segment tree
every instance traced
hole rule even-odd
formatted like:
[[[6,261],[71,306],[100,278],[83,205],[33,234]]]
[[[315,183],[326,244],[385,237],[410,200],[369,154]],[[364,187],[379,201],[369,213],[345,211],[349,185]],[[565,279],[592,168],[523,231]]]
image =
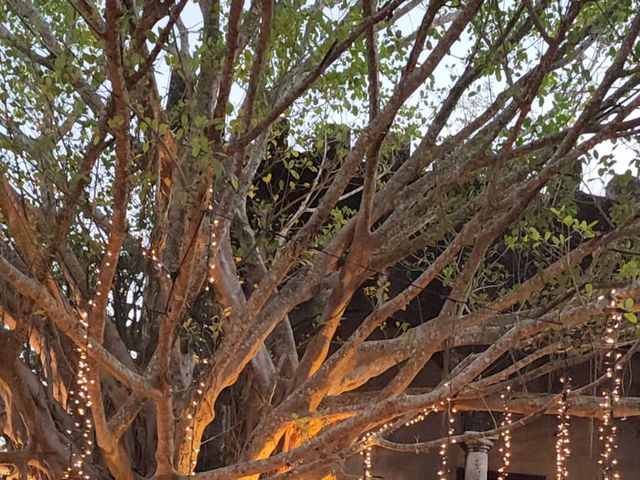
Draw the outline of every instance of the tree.
[[[523,383],[590,360],[611,317],[625,316],[616,333],[625,363],[637,349],[634,304],[640,293],[637,199],[631,174],[619,176],[611,200],[585,193],[583,166],[599,165],[601,177],[612,173],[619,144],[632,149],[640,127],[639,14],[633,1],[471,1],[303,2],[291,0],[176,1],[7,0],[0,5],[0,152],[1,284],[0,427],[4,443],[0,471],[14,478],[104,478],[130,479],[345,478],[344,460],[363,448],[362,436],[388,422],[394,429],[421,412],[452,400],[460,410],[500,409],[499,392],[512,385],[511,411],[528,415],[550,410],[559,390],[526,395]],[[598,416],[601,399],[576,388],[570,414]],[[613,414],[639,415],[640,399],[624,398]],[[443,378],[425,380],[419,374],[431,361],[443,364]],[[334,124],[347,121],[349,132]]]

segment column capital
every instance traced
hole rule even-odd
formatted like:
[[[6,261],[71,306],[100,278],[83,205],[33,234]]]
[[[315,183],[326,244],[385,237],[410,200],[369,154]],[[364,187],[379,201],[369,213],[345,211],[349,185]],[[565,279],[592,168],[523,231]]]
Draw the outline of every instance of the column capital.
[[[463,448],[468,452],[479,452],[488,453],[498,439],[498,436],[492,436],[488,437],[485,437],[469,440],[463,443]],[[480,433],[482,432],[466,431],[465,430],[464,434],[475,433]]]

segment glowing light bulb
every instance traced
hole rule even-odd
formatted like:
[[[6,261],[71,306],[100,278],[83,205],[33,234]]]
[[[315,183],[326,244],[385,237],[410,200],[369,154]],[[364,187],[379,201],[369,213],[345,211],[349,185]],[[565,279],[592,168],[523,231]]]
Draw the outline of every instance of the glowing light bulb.
[[[614,454],[618,447],[617,438],[617,427],[614,423],[614,406],[620,400],[622,380],[621,376],[622,365],[617,363],[623,355],[615,351],[622,317],[615,309],[616,303],[614,296],[616,290],[611,290],[610,294],[612,298],[611,303],[612,310],[609,315],[602,339],[605,346],[604,364],[604,376],[607,380],[606,385],[602,392],[603,400],[600,405],[602,409],[602,421],[599,430],[599,439],[602,444],[600,458],[598,462],[602,467],[602,480],[618,480],[620,476],[616,469],[618,461]]]
[[[512,422],[512,413],[508,411],[507,398],[511,391],[511,387],[507,385],[506,393],[502,393],[500,397],[503,409],[503,417],[500,426],[505,428],[500,434],[502,444],[499,449],[501,456],[502,463],[498,470],[497,480],[506,480],[508,477],[508,468],[510,464],[511,452],[511,433],[510,429]]]
[[[373,465],[373,454],[372,449],[375,438],[381,435],[390,429],[394,427],[394,425],[390,423],[385,423],[376,430],[365,434],[362,439],[364,445],[361,453],[363,456],[363,480],[373,479],[372,467]],[[403,426],[409,426],[425,420],[430,413],[438,410],[434,407],[432,408],[425,408],[415,416],[404,422]]]
[[[449,472],[448,459],[448,445],[451,443],[450,438],[454,433],[454,421],[452,414],[451,399],[447,397],[446,411],[447,436],[440,446],[439,452],[440,458],[440,468],[438,471],[438,480],[445,480],[447,477]]]
[[[558,423],[556,437],[556,480],[565,480],[569,478],[567,465],[567,461],[570,455],[570,439],[569,432],[570,418],[568,414],[568,408],[569,406],[567,398],[570,391],[570,378],[561,377],[560,381],[563,386],[563,391],[561,397],[558,401],[558,413],[557,417]]]

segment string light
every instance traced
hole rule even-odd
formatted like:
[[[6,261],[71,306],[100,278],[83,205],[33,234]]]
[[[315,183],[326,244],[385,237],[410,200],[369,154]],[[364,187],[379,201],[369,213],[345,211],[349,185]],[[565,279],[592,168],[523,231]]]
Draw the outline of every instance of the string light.
[[[365,445],[362,453],[364,457],[363,464],[364,480],[368,480],[373,478],[372,471],[372,450],[375,438],[382,435],[385,432],[391,428],[393,424],[389,423],[385,423],[379,428],[374,432],[368,432],[364,437],[364,443]],[[405,425],[409,425],[408,421]]]
[[[85,458],[92,453],[93,446],[92,433],[92,422],[90,414],[90,408],[93,402],[90,395],[89,384],[94,382],[90,377],[90,370],[87,352],[90,347],[88,333],[88,314],[83,310],[80,314],[80,323],[83,330],[83,345],[77,348],[78,358],[76,388],[69,391],[69,407],[70,413],[75,413],[74,426],[81,432],[80,447],[79,453],[73,451],[73,445],[70,440],[70,455],[69,464],[63,474],[63,479],[80,479],[89,480],[89,476],[83,469]],[[70,428],[65,432],[71,436],[73,432]],[[88,304],[93,305],[92,300]]]
[[[372,468],[373,460],[372,450],[375,442],[375,438],[381,435],[390,429],[395,427],[395,425],[391,423],[386,423],[375,431],[366,433],[363,438],[364,446],[361,452],[364,458],[363,463],[364,480],[368,480],[373,478]],[[430,413],[434,412],[438,409],[435,407],[430,407],[424,409],[418,414],[402,424],[407,427],[418,423],[424,421]]]
[[[215,281],[215,264],[212,258],[212,253],[216,248],[218,243],[216,233],[216,229],[219,225],[219,220],[215,218],[212,222],[213,228],[211,228],[210,239],[209,257],[207,276],[207,280],[205,288],[205,291],[209,291],[211,286]],[[208,193],[212,194],[214,189],[210,188]],[[212,210],[213,206],[209,204],[209,209]]]
[[[190,476],[194,475],[200,448],[194,445],[195,439],[194,431],[195,427],[195,419],[197,407],[201,398],[204,393],[205,383],[201,381],[199,384],[186,416],[187,420],[190,420],[185,430],[186,439],[190,442],[190,452],[189,456],[190,468]]]
[[[150,248],[142,248],[142,256],[150,260],[154,269],[161,273],[164,273],[167,279],[171,279],[171,274],[167,271],[158,256],[157,252],[154,248],[148,247]],[[214,273],[216,267],[214,262],[210,259],[208,263],[207,276],[205,287],[205,291],[209,291],[211,286],[215,281]],[[209,250],[209,255],[211,258],[211,251],[217,247],[218,243],[217,236],[214,228],[211,228]],[[217,218],[212,221],[213,227],[218,227],[220,222]],[[209,193],[212,195],[213,189],[209,187]],[[212,210],[214,208],[209,204],[208,210]],[[140,239],[138,237],[138,242],[142,243]]]
[[[602,391],[603,401],[601,405],[603,410],[602,423],[599,429],[599,439],[603,445],[599,462],[602,467],[602,480],[617,480],[621,477],[617,471],[617,464],[616,451],[618,447],[617,438],[617,427],[614,421],[614,406],[620,400],[622,379],[620,373],[622,365],[617,362],[623,355],[615,350],[622,317],[616,309],[615,290],[611,290],[610,294],[611,298],[610,302],[611,312],[607,322],[603,336],[604,347],[605,351],[604,366],[607,385]]]
[[[452,411],[451,399],[447,397],[446,410],[446,414],[447,436],[440,445],[439,453],[440,457],[440,468],[438,471],[438,479],[443,480],[447,478],[449,472],[448,459],[448,447],[450,443],[456,443],[449,438],[454,435],[454,429],[453,425],[455,421],[451,414],[456,412],[454,408]]]
[[[568,412],[568,396],[571,391],[570,384],[571,378],[560,377],[560,381],[563,386],[562,394],[558,402],[558,411],[557,416],[558,422],[556,438],[556,480],[565,480],[569,478],[567,465],[567,461],[570,455],[570,437],[569,433],[570,419]]]
[[[90,414],[90,409],[92,402],[88,385],[94,383],[94,379],[90,379],[90,371],[87,352],[90,347],[89,342],[87,312],[80,313],[81,318],[80,323],[83,329],[83,336],[84,344],[76,349],[78,353],[78,363],[76,384],[78,388],[69,390],[69,407],[70,413],[74,410],[77,417],[73,425],[82,432],[80,453],[73,452],[73,445],[70,440],[70,453],[69,464],[63,473],[63,480],[79,479],[90,480],[89,475],[83,470],[84,460],[93,450],[92,430],[93,426]],[[193,411],[187,414],[187,419],[192,421],[186,428],[186,437],[191,442],[190,457],[190,475],[194,475],[199,451],[199,447],[194,447],[194,436],[195,414],[199,398],[203,395],[205,384],[200,382],[191,405]],[[153,268],[170,279],[171,275],[166,270],[157,253],[155,248],[142,248],[141,254],[145,258],[149,259]],[[205,290],[209,291],[209,285],[214,282],[213,272],[215,265],[211,260],[208,265],[207,284]],[[215,247],[217,242],[215,231],[211,231],[210,247]],[[70,428],[65,431],[70,437],[73,433]],[[214,226],[219,226],[218,219],[212,221]],[[101,280],[97,279],[96,287],[101,287]],[[106,259],[105,266],[110,266],[110,258]],[[106,251],[107,257],[111,257],[113,253]],[[98,290],[95,295],[99,297],[102,293]],[[99,276],[101,270],[97,269],[95,273]],[[94,302],[90,299],[89,306],[93,306]],[[210,195],[213,191],[210,187],[209,191]],[[136,239],[142,243],[140,238]]]
[[[371,439],[377,434],[372,432],[368,432],[365,436],[365,447],[362,453],[364,457],[363,464],[364,476],[364,480],[368,480],[372,478],[372,444]]]
[[[146,249],[142,249],[142,256],[149,259],[154,269],[161,273],[164,272],[167,279],[170,279],[171,277],[170,273],[165,271],[165,267],[159,258],[155,249],[153,248]]]
[[[190,421],[185,428],[185,437],[190,444],[189,455],[189,476],[194,475],[196,466],[198,462],[199,447],[194,445],[195,440],[194,429],[195,431],[196,412],[199,401],[204,393],[205,386],[204,382],[200,382],[193,399],[187,410],[186,418]],[[150,260],[153,267],[157,272],[164,273],[169,280],[171,276],[166,270],[155,248],[142,248],[142,256]],[[209,291],[209,285],[214,282],[213,271],[215,267],[214,261],[210,261],[207,276],[207,285],[204,290]],[[210,246],[214,248],[217,244],[215,231],[212,230]],[[218,226],[219,222],[217,219],[212,221],[214,226]],[[208,360],[204,358],[203,363],[207,364]],[[209,193],[213,193],[213,189],[209,188]],[[64,476],[65,479],[72,478],[69,476]],[[85,387],[85,395],[88,395]],[[88,340],[86,333],[84,337]],[[90,478],[86,476],[82,478]]]
[[[508,477],[508,468],[510,464],[511,454],[511,442],[512,438],[511,435],[512,413],[508,410],[507,397],[510,393],[511,387],[507,385],[506,392],[501,393],[500,397],[503,409],[503,416],[500,427],[505,429],[501,431],[500,435],[502,439],[502,444],[499,449],[499,453],[501,454],[502,464],[498,471],[498,475],[497,480],[506,480]]]

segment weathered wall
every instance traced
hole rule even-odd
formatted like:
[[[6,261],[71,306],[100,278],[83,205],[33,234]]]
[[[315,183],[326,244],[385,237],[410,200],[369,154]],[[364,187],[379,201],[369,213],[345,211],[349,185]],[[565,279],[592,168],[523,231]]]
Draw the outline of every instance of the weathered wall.
[[[512,443],[512,461],[508,472],[544,476],[548,480],[555,480],[555,442],[556,422],[554,416],[545,416],[514,432]],[[439,457],[437,451],[418,455],[393,452],[375,449],[373,454],[374,468],[374,478],[381,480],[436,480],[439,467]],[[570,478],[582,480],[599,480],[599,444],[597,438],[598,422],[587,419],[572,419],[571,444],[572,455],[569,461]],[[640,418],[631,418],[624,421],[618,421],[619,431],[619,460],[621,480],[635,480],[640,478]],[[443,430],[442,419],[437,414],[419,424],[404,431],[394,439],[410,443],[418,437],[422,440],[438,437]],[[454,467],[464,467],[465,453],[460,446],[454,445],[450,447],[449,462]],[[490,469],[495,471],[501,466],[501,459],[498,450],[500,444],[496,444],[490,453]],[[362,472],[360,459],[352,459],[351,466],[354,473]],[[451,472],[449,479],[455,480],[455,472]]]

